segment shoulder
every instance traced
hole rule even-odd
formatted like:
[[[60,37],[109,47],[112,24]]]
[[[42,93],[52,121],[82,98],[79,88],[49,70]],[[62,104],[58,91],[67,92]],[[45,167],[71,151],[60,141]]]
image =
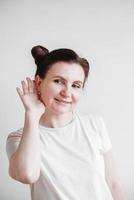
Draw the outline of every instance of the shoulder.
[[[83,113],[79,111],[76,112],[76,113],[79,119],[80,119],[86,123],[88,123],[89,125],[89,123],[96,129],[100,128],[101,125],[104,121],[102,115],[98,113],[93,113],[89,112],[87,113]]]

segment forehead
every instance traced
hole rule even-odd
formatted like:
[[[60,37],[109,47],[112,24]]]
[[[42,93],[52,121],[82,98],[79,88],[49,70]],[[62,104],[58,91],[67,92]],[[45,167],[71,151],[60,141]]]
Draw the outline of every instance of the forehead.
[[[84,71],[82,67],[78,64],[74,63],[58,62],[54,64],[53,64],[49,70],[47,74],[47,77],[51,78],[55,76],[60,76],[68,80],[76,80],[83,81],[85,76],[84,73]]]

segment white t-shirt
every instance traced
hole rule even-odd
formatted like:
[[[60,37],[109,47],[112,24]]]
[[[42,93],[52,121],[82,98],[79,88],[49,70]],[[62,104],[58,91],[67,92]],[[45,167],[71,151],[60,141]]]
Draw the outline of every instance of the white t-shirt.
[[[74,114],[73,120],[70,123],[63,127],[57,128],[50,128],[39,125],[39,129],[41,150],[41,172],[38,181],[30,185],[31,192],[31,196],[32,200],[99,200],[113,200],[111,193],[105,179],[105,169],[103,157],[103,153],[104,153],[111,149],[112,147],[104,121],[102,117],[98,115],[90,114],[82,114],[77,111]],[[18,130],[18,131],[10,133],[7,140],[6,147],[8,158],[10,159],[11,155],[15,152],[20,141],[22,133],[22,129]],[[32,162],[31,165],[32,168]]]

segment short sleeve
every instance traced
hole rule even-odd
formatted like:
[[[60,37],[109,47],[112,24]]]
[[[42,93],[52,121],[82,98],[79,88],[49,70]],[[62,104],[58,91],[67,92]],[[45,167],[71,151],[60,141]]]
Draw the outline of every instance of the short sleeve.
[[[93,129],[94,129],[96,134],[95,135],[95,139],[99,150],[102,154],[106,152],[112,148],[112,146],[108,131],[104,121],[103,117],[97,114],[92,114],[94,115],[91,115],[92,123]]]
[[[8,159],[10,160],[10,159],[13,154],[17,149],[19,145],[21,138],[23,129],[22,128],[14,132],[11,132],[8,136],[6,140],[6,151]]]
[[[112,147],[111,141],[109,135],[106,125],[102,116],[98,116],[97,119],[98,133],[100,138],[101,144],[100,150],[103,154],[104,153],[111,149]]]

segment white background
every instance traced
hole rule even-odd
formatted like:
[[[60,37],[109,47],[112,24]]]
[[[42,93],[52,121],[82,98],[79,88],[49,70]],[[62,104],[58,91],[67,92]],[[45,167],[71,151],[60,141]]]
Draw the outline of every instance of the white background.
[[[62,47],[74,49],[79,55],[88,59],[91,66],[90,76],[79,107],[82,112],[93,112],[102,114],[106,123],[113,146],[114,155],[116,160],[117,167],[129,200],[134,199],[133,183],[134,185],[134,162],[133,157],[134,147],[133,143],[134,139],[134,122],[133,118],[134,114],[134,55],[134,1],[130,0],[103,0],[99,1],[81,0],[27,0],[1,0],[0,3],[0,68],[0,83],[1,89],[0,104],[1,108],[0,117],[1,130],[0,149],[0,200],[11,200],[9,199],[19,200],[30,199],[30,193],[29,186],[15,181],[8,176],[8,161],[5,149],[6,137],[10,132],[19,128],[23,125],[23,120],[24,110],[15,88],[20,85],[20,81],[27,76],[33,77],[36,69],[33,59],[30,53],[32,46],[40,44],[51,50]]]

